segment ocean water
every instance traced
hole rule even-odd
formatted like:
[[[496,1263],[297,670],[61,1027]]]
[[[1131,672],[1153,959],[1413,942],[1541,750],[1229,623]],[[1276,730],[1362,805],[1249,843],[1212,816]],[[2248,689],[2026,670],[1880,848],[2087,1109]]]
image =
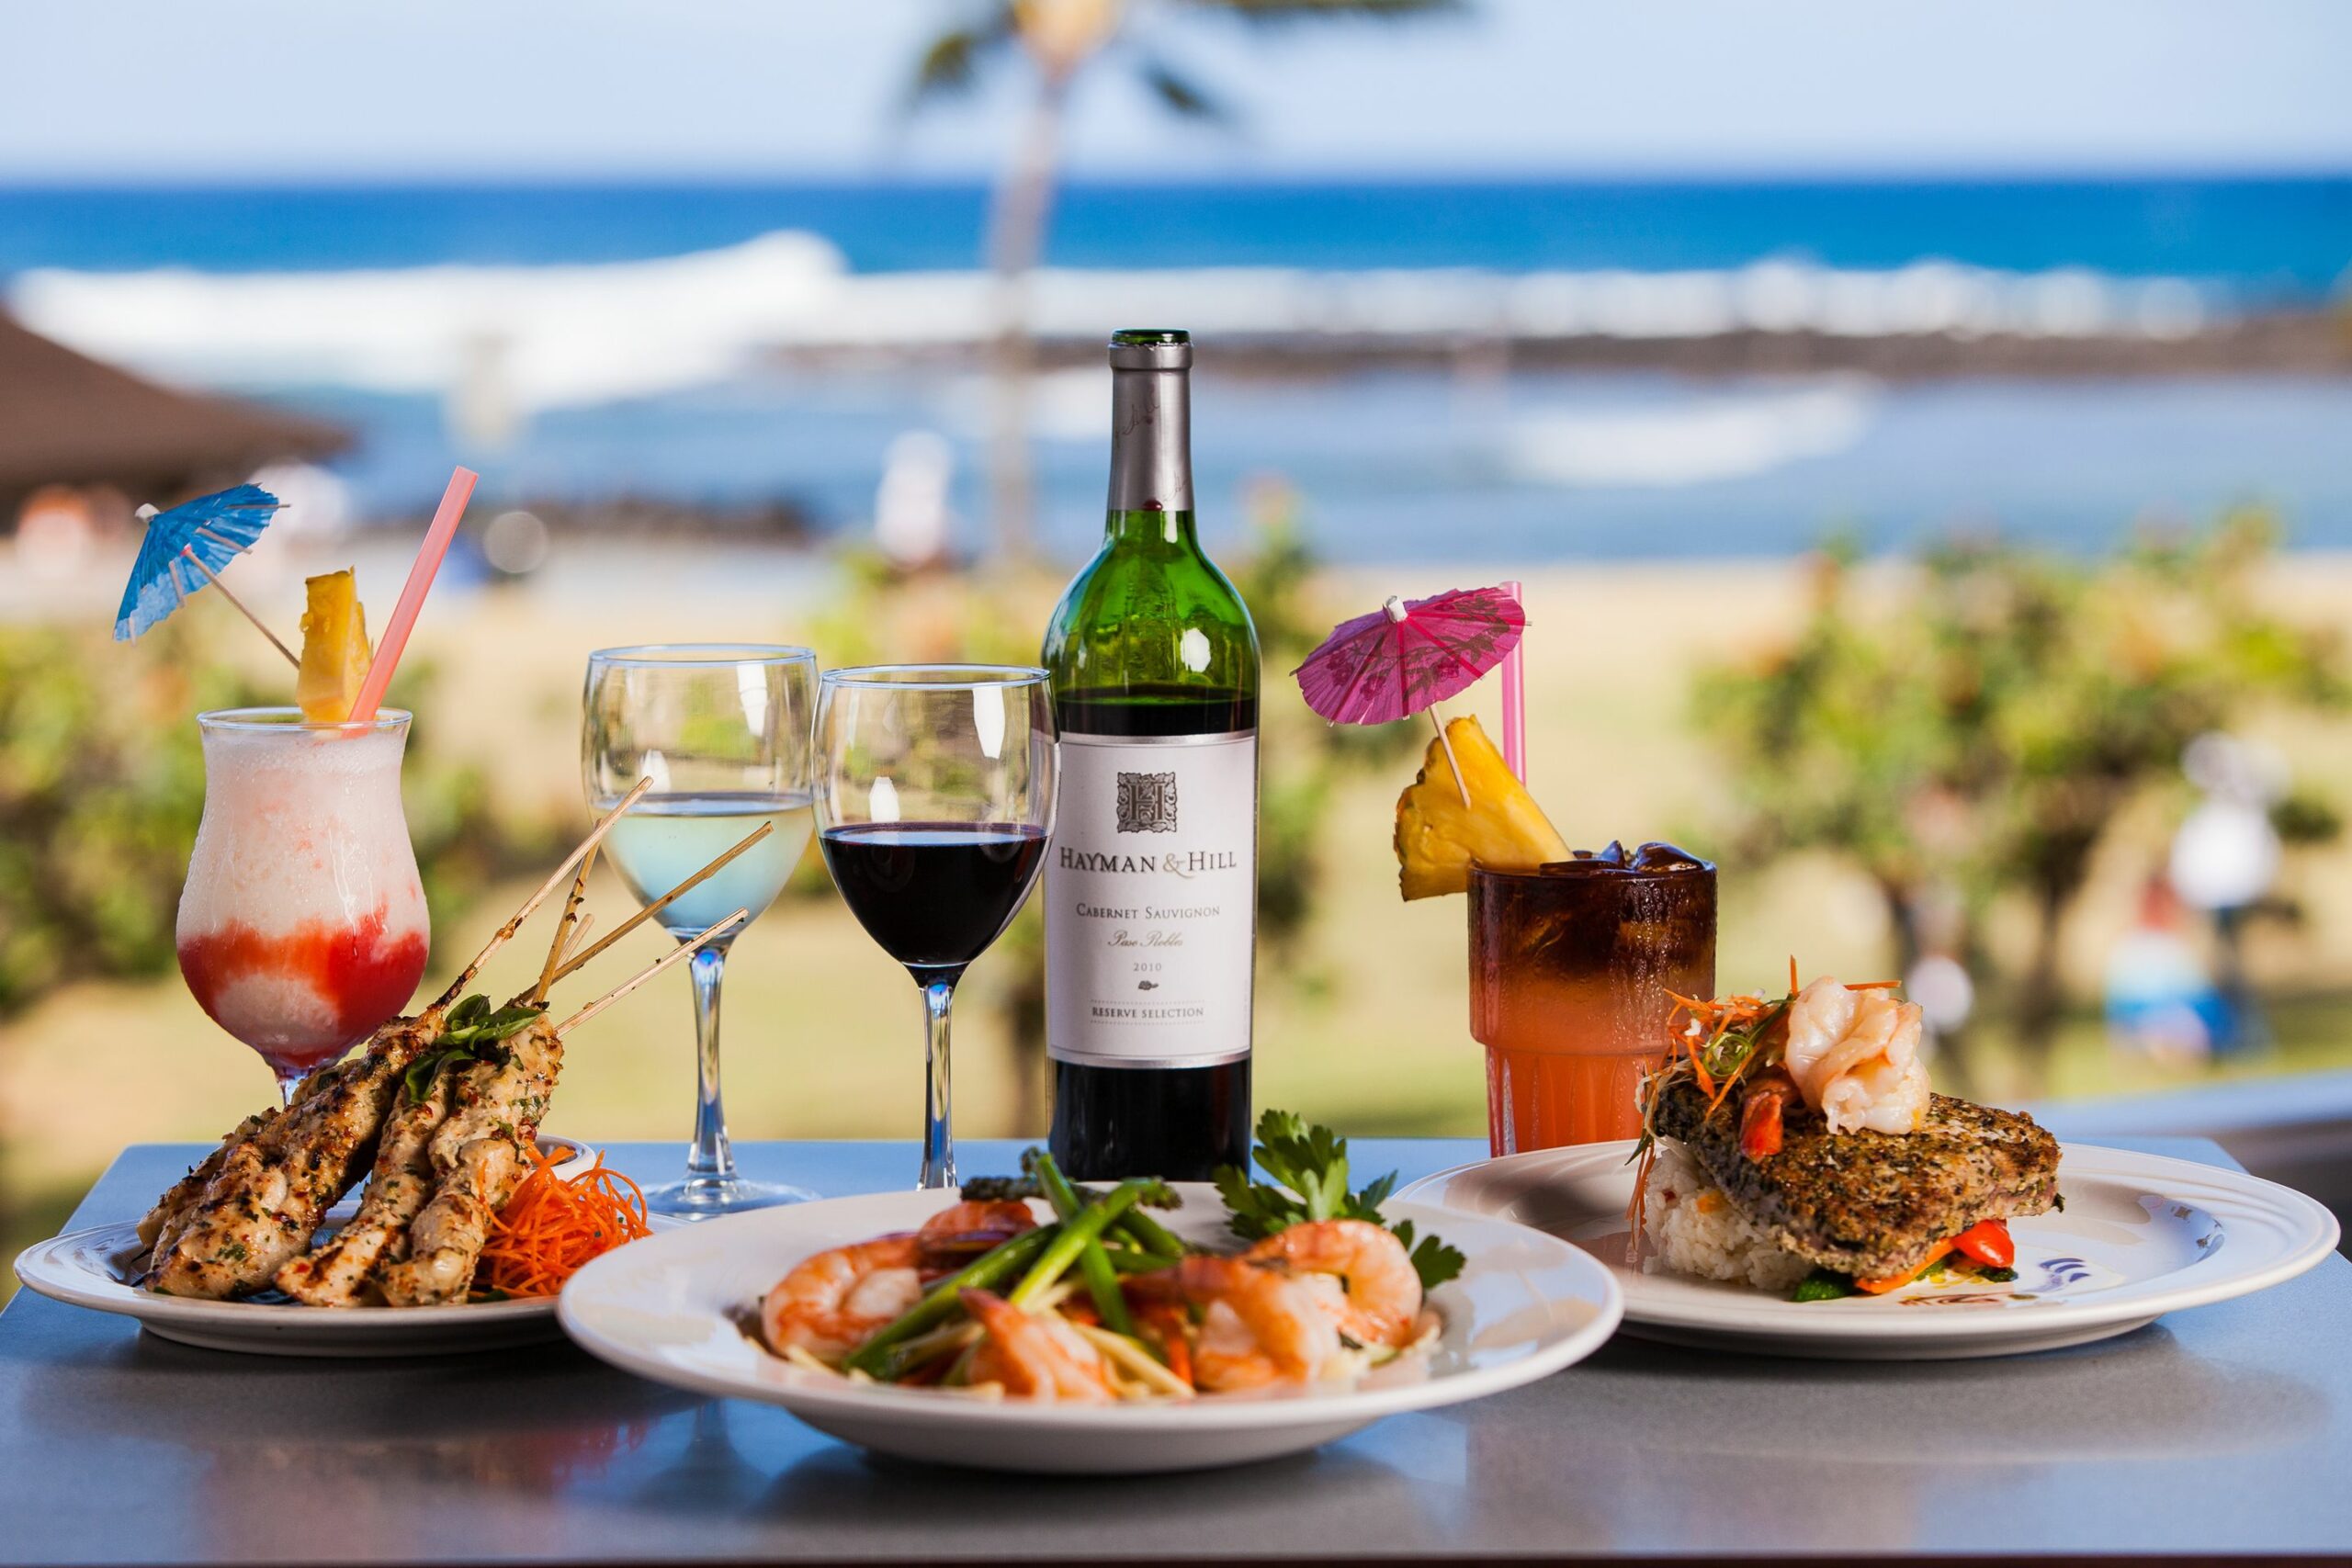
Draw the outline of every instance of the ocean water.
[[[360,439],[337,468],[361,516],[428,506],[454,459],[483,471],[485,504],[629,494],[733,504],[789,499],[831,530],[863,528],[891,444],[917,430],[946,438],[962,540],[978,546],[987,386],[973,376],[928,370],[785,371],[762,361],[760,345],[798,333],[905,343],[969,317],[986,193],[974,187],[888,185],[0,191],[0,293],[35,326],[156,375],[272,399],[345,421]],[[2192,525],[2242,501],[2275,505],[2297,545],[2352,548],[2352,378],[2249,377],[2154,380],[1683,379],[1661,375],[1370,370],[1305,382],[1226,376],[1207,334],[1196,379],[1196,457],[1206,532],[1227,540],[1259,486],[1283,481],[1325,554],[1354,561],[1475,558],[1483,562],[1785,554],[1837,531],[1894,548],[1959,526],[2096,549],[2150,519]],[[1696,289],[1729,300],[1793,287],[1858,332],[1885,305],[1962,287],[2061,332],[2084,305],[2177,288],[2207,311],[2318,303],[2336,293],[2352,254],[2352,180],[2198,180],[2037,184],[1081,186],[1064,194],[1053,231],[1048,308],[1106,329],[1176,299],[1234,313],[1345,295],[1371,312],[1456,309],[1463,290],[1530,281],[1641,307],[1607,330]],[[1046,377],[1033,420],[1044,542],[1074,557],[1098,531],[1108,434],[1107,374],[1087,369]],[[494,446],[460,436],[447,389],[499,339],[514,429]]]
[[[2020,273],[2074,266],[2122,277],[2165,276],[2225,282],[2252,299],[2317,299],[2352,267],[2352,178],[2199,178],[2035,181],[1254,183],[1225,185],[1075,184],[1057,198],[1049,260],[1072,268],[1284,266],[1316,268],[1721,269],[1779,255],[1846,269],[1894,268],[1928,257]],[[979,265],[987,192],[975,185],[875,184],[0,188],[0,276],[37,266],[113,272],[169,265],[220,272],[411,267],[449,263],[533,265],[644,260],[721,248],[782,230],[824,234],[856,272],[961,269]]]

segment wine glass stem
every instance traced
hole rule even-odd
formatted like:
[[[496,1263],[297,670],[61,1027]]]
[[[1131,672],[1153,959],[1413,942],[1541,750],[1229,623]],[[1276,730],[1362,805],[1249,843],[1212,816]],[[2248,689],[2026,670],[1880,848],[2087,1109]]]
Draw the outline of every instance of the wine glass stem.
[[[955,981],[942,978],[922,983],[926,1021],[926,1059],[925,1124],[920,1183],[922,1189],[941,1189],[957,1186],[952,1135],[952,1104],[950,1049],[950,1023]]]
[[[721,1093],[719,1017],[721,984],[727,953],[725,943],[712,942],[696,951],[688,961],[693,987],[697,1046],[697,1105],[694,1141],[687,1159],[687,1178],[690,1182],[732,1182],[737,1176],[727,1131]]]

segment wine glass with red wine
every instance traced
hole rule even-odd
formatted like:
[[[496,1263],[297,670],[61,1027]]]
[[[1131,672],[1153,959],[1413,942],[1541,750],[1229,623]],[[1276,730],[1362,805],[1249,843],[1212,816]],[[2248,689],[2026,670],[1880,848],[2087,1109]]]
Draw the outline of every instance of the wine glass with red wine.
[[[955,987],[970,964],[998,938],[1024,901],[1041,868],[1054,818],[1057,752],[1046,671],[981,665],[901,665],[836,669],[822,674],[817,725],[820,767],[816,800],[821,851],[844,900],[875,941],[907,968],[922,991],[926,1015],[926,1111],[920,1187],[956,1186],[951,1124],[949,1026]]]

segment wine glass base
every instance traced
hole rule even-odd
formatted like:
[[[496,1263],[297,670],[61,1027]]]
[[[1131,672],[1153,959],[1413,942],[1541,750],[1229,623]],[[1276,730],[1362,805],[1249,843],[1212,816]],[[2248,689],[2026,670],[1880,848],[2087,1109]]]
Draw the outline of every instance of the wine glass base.
[[[695,1177],[645,1191],[648,1213],[675,1219],[698,1220],[753,1210],[813,1201],[820,1195],[810,1190],[788,1184],[760,1182],[739,1178]]]

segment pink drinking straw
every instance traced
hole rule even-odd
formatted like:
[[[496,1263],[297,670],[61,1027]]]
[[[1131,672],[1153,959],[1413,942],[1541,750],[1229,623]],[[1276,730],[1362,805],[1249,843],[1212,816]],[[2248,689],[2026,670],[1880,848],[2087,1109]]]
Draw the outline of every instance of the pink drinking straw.
[[[1526,737],[1524,653],[1524,631],[1503,660],[1501,674],[1503,747],[1506,764],[1522,785],[1526,781],[1525,751]],[[1499,585],[1515,601],[1523,604],[1522,586],[1519,581],[1510,581]]]
[[[455,469],[394,611],[384,630],[347,723],[366,723],[372,719],[390,681],[438,569],[448,549],[479,476],[460,466]]]

